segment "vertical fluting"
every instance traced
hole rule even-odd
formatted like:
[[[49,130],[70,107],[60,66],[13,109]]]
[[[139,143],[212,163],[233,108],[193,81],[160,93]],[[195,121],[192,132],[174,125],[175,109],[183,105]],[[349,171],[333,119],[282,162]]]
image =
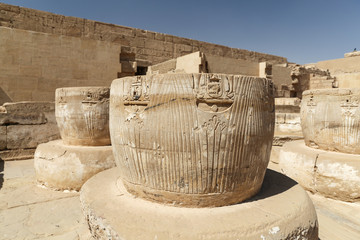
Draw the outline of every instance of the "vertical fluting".
[[[305,91],[303,95],[303,100],[301,106],[301,121],[305,142],[308,146],[326,150],[343,152],[345,153],[360,154],[360,140],[359,136],[360,128],[360,89],[323,89],[321,90],[315,90]]]
[[[148,191],[163,191],[182,194],[189,196],[195,194],[243,194],[249,191],[254,191],[261,185],[268,161],[273,131],[274,113],[267,107],[273,99],[270,89],[270,81],[253,77],[243,76],[200,74],[196,75],[188,74],[165,74],[140,77],[131,77],[115,80],[112,85],[111,126],[114,151],[123,151],[115,154],[122,178],[127,184],[146,187],[142,194]],[[165,197],[160,194],[152,194],[150,198]],[[143,88],[147,90],[146,95]]]

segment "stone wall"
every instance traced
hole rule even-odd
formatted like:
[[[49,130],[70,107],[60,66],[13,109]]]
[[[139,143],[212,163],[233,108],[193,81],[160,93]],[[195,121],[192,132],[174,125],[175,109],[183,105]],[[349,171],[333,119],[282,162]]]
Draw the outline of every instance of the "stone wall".
[[[147,74],[151,74],[158,73],[158,74],[175,72],[196,73],[213,73],[234,74],[238,75],[259,76],[260,72],[259,67],[259,63],[251,61],[239,59],[236,59],[205,54],[201,52],[195,52],[190,54],[189,54],[157,64],[150,66],[148,70]]]
[[[12,103],[6,103],[2,106],[0,106],[0,158],[4,160],[11,160],[32,158],[35,150],[38,144],[61,138],[60,137],[59,131],[56,123],[54,111],[55,106],[53,102],[16,102]]]
[[[0,26],[0,85],[10,98],[14,101],[53,101],[56,88],[62,87],[79,86],[110,86],[111,81],[116,78],[121,70],[121,64],[119,63],[120,45],[103,41],[56,35],[52,34],[1,27]]]
[[[198,51],[215,55],[239,59],[243,59],[257,61],[266,61],[280,63],[287,62],[286,58],[277,56],[223,46],[195,40],[183,38],[165,34],[100,22],[73,17],[69,17],[41,11],[0,3],[0,26],[34,31],[39,32],[98,40],[118,43],[136,54],[137,59],[143,59],[155,64],[193,52]]]
[[[323,69],[328,69],[332,76],[336,78],[338,82],[339,88],[351,88],[355,87],[359,88],[360,86],[360,56],[352,56],[354,57],[349,57],[338,59],[323,61],[316,63],[316,67]]]
[[[146,67],[197,51],[217,56],[257,62],[286,63],[286,58],[241,49],[237,49],[209,43],[133,28],[104,23],[73,17],[68,17],[31,9],[0,3],[0,71],[2,75],[0,79],[0,84],[8,95],[15,101],[29,100],[54,101],[54,88],[70,86],[99,85],[106,86],[115,78],[134,74],[139,71],[144,71]]]

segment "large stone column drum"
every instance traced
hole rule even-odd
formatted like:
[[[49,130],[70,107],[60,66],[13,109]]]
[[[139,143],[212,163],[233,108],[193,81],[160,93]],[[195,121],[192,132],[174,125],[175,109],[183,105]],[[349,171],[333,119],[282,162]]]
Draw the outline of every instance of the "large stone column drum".
[[[128,191],[133,194],[152,201],[198,207],[220,206],[238,203],[253,196],[260,190],[269,160],[274,130],[274,103],[272,81],[257,77],[217,74],[165,74],[136,77],[130,77],[114,80],[111,87],[110,118],[110,129],[115,158],[120,173],[120,177]]]
[[[60,88],[56,90],[56,104],[55,113],[61,136],[65,144],[72,145],[103,146],[106,145],[110,145],[109,123],[109,99],[110,89],[106,87],[72,87],[70,88]]]
[[[304,92],[301,107],[301,123],[305,141],[305,144],[309,147],[332,151],[355,154],[360,154],[360,89],[320,89],[316,90],[309,90]]]

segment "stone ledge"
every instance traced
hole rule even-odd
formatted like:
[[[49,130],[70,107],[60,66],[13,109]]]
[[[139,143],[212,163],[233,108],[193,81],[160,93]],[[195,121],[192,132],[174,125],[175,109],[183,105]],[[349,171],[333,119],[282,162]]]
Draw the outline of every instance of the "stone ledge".
[[[8,150],[0,151],[0,159],[5,160],[3,161],[21,160],[30,159],[34,157],[35,149],[36,148],[32,148],[28,149],[20,149]]]
[[[93,235],[97,239],[167,239],[179,240],[192,239],[222,240],[237,239],[318,239],[318,232],[317,219],[314,207],[306,192],[295,182],[281,174],[268,169],[262,190],[258,195],[243,203],[234,205],[214,208],[187,208],[158,204],[134,197],[128,193],[118,179],[117,168],[112,168],[96,175],[84,184],[80,194],[80,198],[83,210]]]
[[[317,192],[324,196],[335,199],[351,202],[360,202],[360,155],[332,152],[318,149],[314,149],[306,146],[303,140],[302,140],[285,143],[279,154],[279,165],[282,171],[288,176],[299,182],[300,185],[312,192]]]
[[[54,112],[55,107],[54,102],[31,102],[23,101],[25,102],[20,102],[6,103],[2,105],[2,110],[0,113],[0,125],[31,125],[44,124],[48,122],[48,118],[53,118],[48,112]]]
[[[34,158],[34,164],[37,181],[47,187],[57,190],[79,190],[84,183],[92,176],[99,172],[109,168],[115,167],[115,162],[112,150],[112,146],[75,146],[65,145],[62,140],[56,140],[39,145],[36,150]]]
[[[355,57],[360,56],[360,51],[355,51],[347,53],[344,54],[344,58],[353,57]]]

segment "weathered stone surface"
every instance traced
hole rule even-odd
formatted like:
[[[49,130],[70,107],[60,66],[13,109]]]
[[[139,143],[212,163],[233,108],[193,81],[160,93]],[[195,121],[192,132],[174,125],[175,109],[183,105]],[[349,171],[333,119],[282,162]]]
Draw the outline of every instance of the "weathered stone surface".
[[[360,51],[355,51],[347,53],[344,54],[344,58],[351,57],[356,57],[360,56]]]
[[[292,93],[292,94],[301,99],[303,91],[311,89],[330,89],[334,87],[338,87],[338,83],[336,79],[332,76],[328,70],[325,71],[314,66],[308,65],[310,66],[296,65],[292,68],[291,74],[292,84],[290,88]]]
[[[41,11],[0,3],[0,46],[5,46],[0,49],[0,62],[1,82],[8,95],[15,101],[28,100],[54,100],[54,90],[61,87],[82,86],[108,86],[111,80],[130,70],[123,69],[133,62],[142,67],[156,64],[194,52],[199,51],[216,56],[256,63],[263,61],[268,61],[274,63],[287,63],[286,58],[242,49],[238,49],[149,31],[73,17],[69,17]],[[131,51],[135,57],[130,61],[119,61],[119,55]],[[149,64],[143,65],[144,59]],[[130,71],[134,74],[135,68]]]
[[[275,98],[275,107],[276,113],[299,113],[300,111],[300,106],[301,100],[298,98]]]
[[[140,77],[131,77],[114,80],[111,87],[111,134],[115,157],[124,184],[130,192],[150,200],[197,207],[218,206],[237,203],[254,195],[259,191],[269,161],[274,125],[274,113],[273,90],[271,81],[261,78],[235,75],[213,74],[165,74]]]
[[[0,60],[1,64],[0,69],[1,74],[0,81],[6,92],[14,101],[55,101],[55,88],[78,86],[109,86],[112,79],[116,78],[121,69],[121,64],[119,61],[119,55],[121,51],[121,47],[118,43],[57,35],[56,33],[45,33],[11,28],[7,28],[0,26]]]
[[[333,198],[345,201],[360,201],[360,155],[331,152],[307,147],[302,140],[285,143],[280,152],[279,161],[280,167],[285,174],[299,182],[304,188],[313,192],[317,192],[327,197]]]
[[[289,135],[293,134],[302,135],[301,123],[300,118],[300,114],[298,113],[277,113],[275,114],[276,118],[275,131],[275,135],[283,134],[287,134]]]
[[[60,137],[59,132],[57,125],[53,124],[43,124],[39,125],[11,125],[7,126],[7,149],[19,149],[36,148],[38,144],[61,138]]]
[[[355,56],[353,57],[349,57],[337,59],[323,61],[316,63],[316,66],[323,69],[328,69],[331,73],[332,76],[336,77],[338,84],[339,88],[360,88],[360,56]]]
[[[303,139],[303,136],[301,135],[295,135],[280,133],[281,134],[277,133],[274,135],[273,142],[273,146],[283,146],[286,142],[298,140]]]
[[[294,181],[282,175],[271,170],[267,171],[262,190],[257,196],[244,203],[216,208],[182,208],[158,204],[136,198],[128,193],[123,186],[116,169],[110,169],[98,174],[85,183],[80,194],[81,204],[94,238],[99,239],[151,239],[166,240],[171,239],[175,240],[202,239],[214,240],[247,239],[306,239],[313,240],[318,239],[318,227],[317,218],[314,207],[306,192]]]
[[[306,145],[315,148],[333,151],[356,154],[360,154],[360,110],[359,106],[360,102],[360,89],[323,89],[321,90],[311,90],[303,92],[303,100],[301,106],[301,124]]]
[[[45,124],[46,122],[45,114],[41,112],[31,112],[27,113],[26,112],[22,113],[10,113],[12,114],[4,113],[0,113],[0,125],[7,125],[12,124],[14,125],[19,124],[23,125],[40,124]]]
[[[12,100],[0,85],[0,105],[2,105],[7,102],[12,102]]]
[[[47,116],[54,115],[54,106],[55,106],[53,102],[16,102],[12,103],[6,103],[3,105],[4,111],[0,113],[0,125],[20,124],[23,125],[40,124],[44,124],[48,122]]]
[[[56,109],[55,113],[62,140],[67,144],[72,145],[99,146],[110,145],[109,120],[109,99],[110,89],[106,87],[78,87],[74,88],[61,88],[56,90]]]
[[[46,186],[58,190],[79,190],[83,184],[88,179],[97,173],[106,169],[114,167],[115,163],[111,146],[98,146],[94,147],[90,146],[72,146],[66,145],[60,140],[59,140],[41,144],[37,147],[34,158],[34,166],[35,168],[37,181]]]
[[[6,126],[0,126],[0,150],[6,149],[6,137],[7,133]]]
[[[36,148],[31,148],[29,149],[18,149],[6,150],[0,151],[0,158],[5,161],[18,160],[30,159],[34,157],[35,149]]]
[[[6,103],[3,105],[8,113],[13,113],[32,112],[52,112],[55,110],[55,106],[54,102],[50,102],[32,101],[24,101],[22,102],[18,102]]]

